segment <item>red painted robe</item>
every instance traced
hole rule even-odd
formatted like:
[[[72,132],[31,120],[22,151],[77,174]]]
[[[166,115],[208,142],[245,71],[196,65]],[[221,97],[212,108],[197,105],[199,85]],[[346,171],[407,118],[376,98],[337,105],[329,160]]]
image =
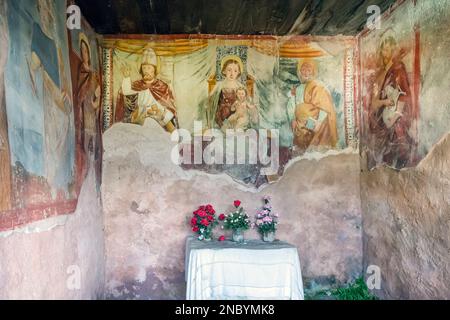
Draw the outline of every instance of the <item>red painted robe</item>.
[[[236,90],[232,89],[222,89],[220,95],[216,113],[215,116],[216,122],[220,128],[221,127],[222,127],[224,121],[230,117],[234,112],[233,110],[232,112],[232,106],[236,101],[237,97],[236,92]]]
[[[88,66],[80,62],[78,69],[76,93],[76,102],[78,105],[76,111],[79,112],[78,117],[80,124],[77,134],[77,140],[83,148],[81,164],[81,169],[77,178],[81,189],[81,184],[87,173],[85,165],[86,155],[90,152],[94,153],[95,170],[98,184],[101,185],[102,153],[102,128],[100,98],[96,96],[96,90],[100,85],[99,75]]]
[[[132,82],[132,89],[135,91],[141,91],[149,89],[154,98],[163,106],[172,112],[176,118],[177,112],[176,114],[175,100],[173,94],[171,90],[167,84],[161,80],[155,79],[152,83],[148,84],[142,79]],[[127,119],[129,119],[130,115],[133,110],[127,110],[124,103],[124,96],[120,90],[116,106],[115,117],[115,122],[121,122]]]
[[[385,74],[378,99],[382,100],[387,98],[384,91],[389,86],[399,89],[406,94],[399,96],[399,101],[405,102],[402,115],[391,128],[387,128],[382,117],[384,107],[380,108],[371,115],[370,127],[371,131],[376,137],[376,146],[374,146],[383,157],[383,162],[390,165],[400,168],[406,166],[411,159],[411,152],[414,141],[410,135],[409,130],[412,124],[412,121],[416,119],[417,112],[413,109],[412,96],[405,65],[400,61],[394,61],[392,65]]]

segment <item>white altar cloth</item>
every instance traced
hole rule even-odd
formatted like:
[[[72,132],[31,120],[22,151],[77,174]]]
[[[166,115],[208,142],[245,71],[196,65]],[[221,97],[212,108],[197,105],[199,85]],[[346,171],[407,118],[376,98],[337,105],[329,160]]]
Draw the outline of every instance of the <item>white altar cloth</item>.
[[[304,297],[300,263],[297,248],[287,243],[279,241],[268,243],[258,240],[247,240],[243,245],[228,241],[219,242],[214,240],[210,242],[199,241],[192,237],[188,237],[186,244],[185,276],[187,283],[186,300],[239,300],[243,299],[260,300],[303,300]]]

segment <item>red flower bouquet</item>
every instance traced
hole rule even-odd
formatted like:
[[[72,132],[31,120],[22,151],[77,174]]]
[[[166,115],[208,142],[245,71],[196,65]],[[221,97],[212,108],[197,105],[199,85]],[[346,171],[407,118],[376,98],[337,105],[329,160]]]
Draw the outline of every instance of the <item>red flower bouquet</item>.
[[[213,228],[218,224],[217,219],[215,213],[216,213],[212,205],[208,204],[209,205],[203,205],[193,212],[193,216],[191,222],[192,231],[198,234],[198,239],[201,240],[207,240],[205,241],[211,240]]]

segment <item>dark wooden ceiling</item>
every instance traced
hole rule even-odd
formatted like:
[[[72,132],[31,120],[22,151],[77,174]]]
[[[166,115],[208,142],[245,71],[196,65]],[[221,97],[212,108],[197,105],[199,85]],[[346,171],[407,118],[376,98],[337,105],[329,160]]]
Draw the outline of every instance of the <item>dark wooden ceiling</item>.
[[[76,0],[83,14],[96,31],[101,34],[191,34],[200,33],[204,34],[293,35],[309,34],[316,35],[354,35],[363,29],[368,17],[367,7],[374,4],[379,6],[382,12],[386,11],[396,0]]]

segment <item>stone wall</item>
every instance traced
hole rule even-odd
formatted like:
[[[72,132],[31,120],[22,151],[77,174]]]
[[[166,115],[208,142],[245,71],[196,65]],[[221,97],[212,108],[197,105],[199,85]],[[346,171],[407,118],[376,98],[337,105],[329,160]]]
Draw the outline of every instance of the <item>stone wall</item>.
[[[380,267],[382,279],[381,290],[374,290],[381,298],[400,299],[444,299],[450,297],[450,232],[450,135],[447,135],[416,168],[405,169],[399,172],[383,167],[362,174],[362,196],[364,248],[364,266],[375,265]]]
[[[103,297],[104,281],[104,243],[103,218],[101,204],[96,188],[95,172],[90,170],[81,190],[77,208],[74,214],[61,216],[30,224],[23,228],[8,232],[0,233],[0,299],[94,299]],[[79,273],[80,281],[76,278]]]
[[[352,151],[338,153],[332,152],[326,155],[310,154],[308,158],[291,162],[282,179],[261,190],[249,188],[234,181],[226,174],[209,174],[195,170],[184,170],[170,161],[170,155],[173,144],[168,134],[153,119],[148,119],[143,127],[131,124],[117,123],[104,133],[104,160],[102,194],[105,218],[106,272],[106,295],[110,298],[123,299],[185,299],[184,262],[184,249],[186,237],[191,234],[188,222],[193,211],[201,204],[213,203],[218,213],[232,210],[233,200],[240,199],[250,215],[255,215],[257,207],[262,206],[262,197],[267,194],[272,196],[274,208],[280,213],[281,219],[277,237],[298,246],[304,280],[307,287],[313,287],[348,281],[362,275],[362,241],[359,180],[359,156]],[[248,231],[245,236],[254,238],[259,236],[253,231]],[[220,229],[216,229],[216,236],[223,234]]]

